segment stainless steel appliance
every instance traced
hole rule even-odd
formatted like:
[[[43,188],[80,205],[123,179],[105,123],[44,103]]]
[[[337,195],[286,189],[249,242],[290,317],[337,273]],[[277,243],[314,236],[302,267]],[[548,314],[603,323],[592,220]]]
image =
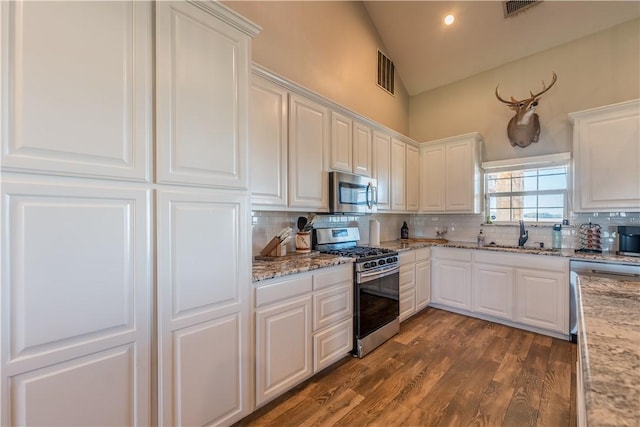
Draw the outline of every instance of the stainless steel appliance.
[[[577,313],[578,301],[577,297],[578,275],[582,275],[609,278],[616,280],[635,281],[640,282],[640,264],[624,264],[610,263],[591,261],[576,261],[572,260],[570,264],[570,332],[572,341],[576,343],[577,333]]]
[[[399,332],[399,266],[398,253],[388,249],[376,247],[358,246],[359,232],[356,227],[315,229],[315,249],[322,252],[355,258],[354,267],[354,345],[352,353],[359,358],[364,356]]]
[[[640,226],[618,226],[619,248],[618,254],[621,255],[631,256],[635,256],[640,257]]]
[[[329,200],[331,213],[371,214],[377,212],[377,193],[376,180],[371,178],[340,172],[329,172]]]

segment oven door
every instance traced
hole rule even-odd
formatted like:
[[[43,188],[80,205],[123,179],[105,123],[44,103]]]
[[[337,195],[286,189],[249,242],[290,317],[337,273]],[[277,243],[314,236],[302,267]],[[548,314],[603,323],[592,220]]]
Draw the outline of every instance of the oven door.
[[[390,270],[372,275],[365,275],[357,277],[355,288],[356,293],[355,298],[354,329],[355,338],[361,339],[399,317],[399,268],[396,267]]]
[[[339,172],[330,172],[329,177],[329,184],[330,192],[329,196],[331,213],[362,213],[364,214],[377,212],[377,195],[376,180],[370,178]]]

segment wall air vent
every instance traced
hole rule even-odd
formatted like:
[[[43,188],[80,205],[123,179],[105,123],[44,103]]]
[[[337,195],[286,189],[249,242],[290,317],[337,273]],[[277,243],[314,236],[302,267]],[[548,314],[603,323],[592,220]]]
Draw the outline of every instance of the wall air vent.
[[[394,65],[390,58],[389,58],[378,49],[377,56],[378,59],[377,64],[378,64],[377,71],[377,84],[383,89],[393,95],[394,95],[395,91],[394,78],[395,74],[395,70]]]
[[[504,1],[503,4],[504,17],[507,18],[514,16],[519,13],[533,6],[542,2],[542,0],[515,0],[511,1]]]

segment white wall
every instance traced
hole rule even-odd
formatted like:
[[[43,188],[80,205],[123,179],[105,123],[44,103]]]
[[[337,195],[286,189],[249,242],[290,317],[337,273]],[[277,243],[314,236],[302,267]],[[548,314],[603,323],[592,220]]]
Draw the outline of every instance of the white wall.
[[[477,131],[485,137],[483,160],[499,160],[571,151],[572,129],[567,114],[572,112],[640,97],[640,20],[634,20],[578,40],[525,58],[473,76],[467,79],[411,97],[410,102],[410,137],[421,142]],[[511,147],[506,134],[507,124],[513,114],[512,110],[497,100],[494,91],[499,82],[501,96],[508,99],[512,95],[518,99],[528,98],[530,89],[535,92],[542,89],[541,79],[550,82],[554,70],[559,77],[554,87],[543,96],[537,110],[541,123],[540,141],[525,148]]]
[[[386,50],[362,3],[354,1],[284,1],[225,1],[224,4],[262,27],[260,34],[252,40],[252,57],[254,61],[279,75],[366,117],[405,135],[409,134],[409,98],[402,82],[396,73],[395,83],[396,93],[393,97],[376,85],[377,49]]]

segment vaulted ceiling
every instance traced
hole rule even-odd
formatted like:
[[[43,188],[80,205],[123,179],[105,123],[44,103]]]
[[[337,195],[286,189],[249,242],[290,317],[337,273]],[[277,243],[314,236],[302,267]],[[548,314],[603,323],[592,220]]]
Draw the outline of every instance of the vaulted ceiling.
[[[561,1],[545,0],[509,18],[504,18],[502,1],[364,1],[365,7],[385,44],[387,51],[410,95],[414,95],[467,77],[606,29],[626,21],[640,18],[640,1]],[[442,20],[448,13],[455,16],[454,25],[446,26]]]

